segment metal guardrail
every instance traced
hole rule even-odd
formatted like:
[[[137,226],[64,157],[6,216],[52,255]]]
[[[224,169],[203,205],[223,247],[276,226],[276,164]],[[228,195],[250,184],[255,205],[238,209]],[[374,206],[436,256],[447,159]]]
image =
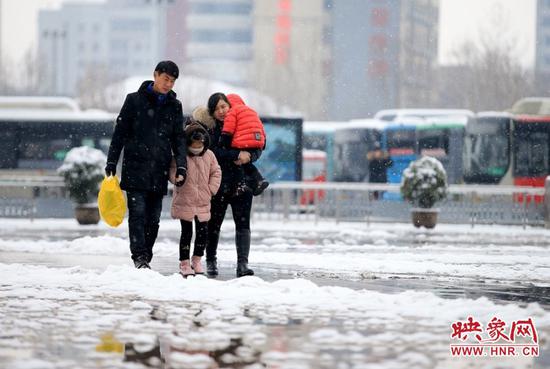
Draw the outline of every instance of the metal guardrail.
[[[262,196],[255,199],[253,205],[254,216],[263,219],[297,220],[306,219],[315,221],[322,220],[347,221],[410,222],[411,206],[401,199],[399,185],[395,184],[349,183],[323,183],[279,182],[269,187]],[[505,224],[529,226],[544,226],[547,218],[545,188],[489,185],[450,185],[447,199],[437,204],[440,223],[470,224]]]
[[[253,216],[258,219],[299,220],[331,220],[337,223],[341,221],[382,222],[410,222],[410,205],[400,199],[398,184],[279,182],[271,185],[262,196],[255,197],[253,204]],[[545,188],[490,185],[450,185],[447,199],[437,205],[440,210],[438,222],[460,224],[508,224],[528,226],[550,226],[548,204],[550,184]],[[73,205],[67,197],[62,178],[55,176],[27,177],[13,177],[1,176],[0,181],[0,217],[73,217]],[[168,196],[164,202],[162,217],[169,217],[169,208],[171,200]],[[25,196],[19,195],[23,189]]]

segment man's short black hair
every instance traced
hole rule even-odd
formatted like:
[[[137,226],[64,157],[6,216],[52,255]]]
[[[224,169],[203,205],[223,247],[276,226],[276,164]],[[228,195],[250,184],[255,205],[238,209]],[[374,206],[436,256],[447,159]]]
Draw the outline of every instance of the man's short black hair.
[[[172,61],[168,60],[164,61],[162,61],[158,63],[154,71],[160,74],[165,73],[177,79],[179,75],[179,69],[177,65]]]

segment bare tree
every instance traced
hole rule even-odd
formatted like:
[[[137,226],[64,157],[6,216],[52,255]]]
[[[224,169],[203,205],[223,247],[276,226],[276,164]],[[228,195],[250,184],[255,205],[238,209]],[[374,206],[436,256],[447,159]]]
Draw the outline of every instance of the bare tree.
[[[450,104],[471,109],[475,111],[486,110],[503,110],[508,108],[520,98],[530,95],[534,92],[533,72],[521,65],[519,58],[523,50],[519,49],[521,44],[517,39],[506,27],[506,22],[501,10],[496,9],[487,23],[487,28],[480,31],[480,42],[469,41],[463,44],[454,51],[453,55],[457,65],[446,70],[440,77],[441,94],[445,100],[442,104],[447,106]]]
[[[80,106],[85,109],[107,109],[107,99],[105,89],[111,81],[108,68],[104,65],[97,65],[95,64],[87,66],[82,78],[79,81],[77,85],[78,90],[77,92]]]

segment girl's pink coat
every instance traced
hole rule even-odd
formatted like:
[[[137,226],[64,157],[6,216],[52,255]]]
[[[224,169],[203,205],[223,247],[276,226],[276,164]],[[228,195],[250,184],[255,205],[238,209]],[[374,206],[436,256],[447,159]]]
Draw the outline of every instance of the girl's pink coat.
[[[206,150],[202,156],[187,156],[187,177],[184,183],[181,187],[174,186],[173,199],[171,209],[171,216],[176,219],[182,219],[188,221],[192,221],[196,215],[201,223],[210,220],[211,199],[217,192],[220,186],[221,180],[221,170],[215,157],[214,153],[210,150]],[[175,183],[176,162],[173,159],[170,170],[170,182]]]

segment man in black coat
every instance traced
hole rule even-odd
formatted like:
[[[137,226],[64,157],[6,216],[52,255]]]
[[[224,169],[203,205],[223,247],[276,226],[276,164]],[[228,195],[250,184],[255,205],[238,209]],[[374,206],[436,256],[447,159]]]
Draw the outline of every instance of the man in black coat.
[[[163,196],[167,194],[168,172],[173,155],[177,163],[176,187],[184,184],[187,169],[182,106],[172,89],[179,74],[178,66],[170,61],[162,61],[156,67],[154,73],[154,81],[144,81],[138,91],[127,95],[118,117],[110,146],[105,170],[107,175],[115,175],[117,165],[122,149],[124,149],[121,178],[121,188],[127,192],[129,219],[130,250],[136,268],[149,268],[153,253],[152,249],[158,233]]]
[[[380,144],[377,141],[374,145],[374,150],[367,153],[367,157],[369,168],[369,182],[374,183],[387,183],[387,169],[393,165],[393,161],[389,156],[387,152],[381,150]],[[374,199],[378,199],[382,194],[378,191],[374,191],[373,195]]]

